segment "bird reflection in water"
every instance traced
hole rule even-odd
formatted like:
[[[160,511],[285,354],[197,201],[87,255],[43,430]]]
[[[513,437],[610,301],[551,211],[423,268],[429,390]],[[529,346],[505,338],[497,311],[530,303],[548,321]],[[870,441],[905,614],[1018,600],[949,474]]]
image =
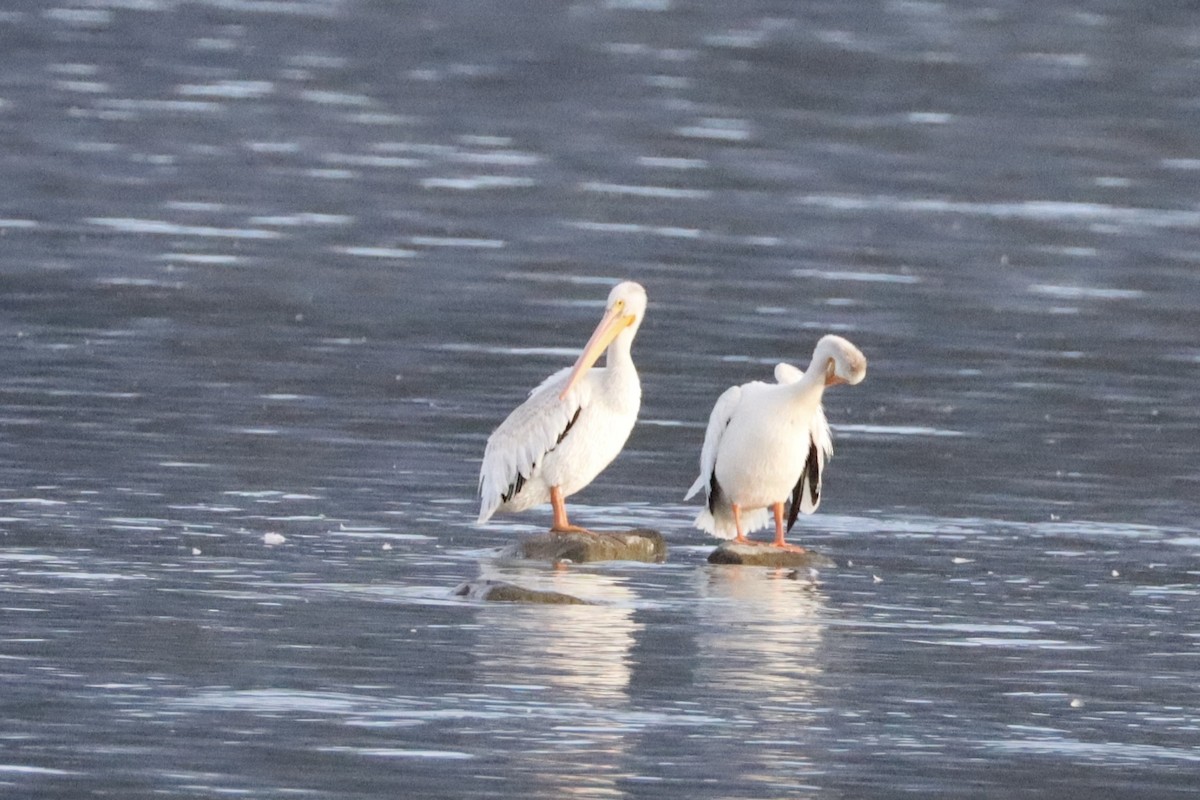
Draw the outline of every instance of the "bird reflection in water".
[[[822,670],[821,661],[823,595],[813,583],[791,577],[788,570],[769,571],[760,568],[724,566],[697,571],[697,588],[701,601],[694,606],[697,617],[697,664],[695,675],[697,693],[707,699],[711,712],[730,719],[747,718],[756,720],[752,728],[731,730],[731,735],[750,747],[736,751],[748,754],[748,760],[725,765],[741,780],[781,787],[806,785],[805,776],[819,772],[806,748],[806,730],[822,722],[813,699]]]
[[[626,776],[622,768],[631,730],[637,725],[627,692],[631,674],[630,652],[643,625],[634,620],[634,594],[618,577],[576,570],[540,570],[487,564],[481,578],[504,580],[528,588],[569,594],[597,604],[550,606],[486,603],[477,608],[475,657],[478,685],[484,686],[493,712],[511,717],[511,725],[488,724],[489,747],[505,753],[508,763],[497,766],[497,775],[522,774],[530,783],[525,796],[620,797],[617,782]]]

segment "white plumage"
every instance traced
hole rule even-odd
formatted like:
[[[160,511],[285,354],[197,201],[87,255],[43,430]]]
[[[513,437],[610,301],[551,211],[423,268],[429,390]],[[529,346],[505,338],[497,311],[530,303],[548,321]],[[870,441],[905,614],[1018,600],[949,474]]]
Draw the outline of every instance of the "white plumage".
[[[554,507],[554,531],[580,530],[568,522],[563,499],[588,485],[620,452],[636,421],[641,395],[640,384],[629,349],[646,310],[646,293],[638,283],[623,282],[611,290],[603,317],[575,365],[554,373],[530,393],[530,397],[510,414],[488,438],[480,473],[481,504],[478,522],[486,522],[497,511],[520,511],[550,501]],[[605,368],[590,369],[602,352],[607,354]]]
[[[718,537],[745,542],[745,534],[768,526],[775,516],[777,546],[785,547],[784,506],[788,506],[786,529],[790,530],[799,513],[812,513],[819,505],[825,465],[833,451],[830,430],[820,401],[826,387],[840,383],[858,384],[866,374],[866,358],[846,339],[830,335],[819,340],[808,369],[803,372],[783,362],[775,367],[776,384],[753,382],[729,388],[719,397],[711,413],[700,457],[700,474],[685,499],[705,489],[707,505],[696,517],[695,526]]]

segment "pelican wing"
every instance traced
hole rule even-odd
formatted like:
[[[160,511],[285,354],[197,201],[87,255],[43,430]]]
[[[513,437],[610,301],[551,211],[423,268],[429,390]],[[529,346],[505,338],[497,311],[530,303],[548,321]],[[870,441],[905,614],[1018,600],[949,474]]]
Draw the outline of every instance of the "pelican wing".
[[[578,418],[580,411],[589,404],[592,384],[588,381],[579,382],[564,399],[559,397],[573,368],[567,367],[553,374],[532,391],[528,399],[512,411],[489,437],[481,466],[479,485],[481,505],[478,523],[489,519],[502,504],[514,497],[537,469],[545,455],[559,444]]]
[[[790,531],[800,513],[811,514],[817,509],[820,501],[822,481],[826,462],[832,455],[833,449],[830,429],[822,406],[818,404],[811,421],[807,439],[808,454],[803,471],[793,491],[789,510],[787,527]]]
[[[726,390],[717,400],[710,415],[701,452],[699,476],[688,492],[684,499],[689,499],[702,489],[709,489],[712,481],[722,437],[741,399],[742,393],[742,386],[733,386]]]
[[[774,373],[777,383],[782,384],[791,384],[799,381],[804,375],[803,371],[796,367],[780,361],[774,368]]]

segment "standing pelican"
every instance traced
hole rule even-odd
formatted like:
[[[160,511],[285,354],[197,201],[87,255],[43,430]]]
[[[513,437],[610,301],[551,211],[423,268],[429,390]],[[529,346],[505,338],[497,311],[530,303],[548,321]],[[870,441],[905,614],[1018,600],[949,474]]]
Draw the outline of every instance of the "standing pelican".
[[[623,282],[614,287],[607,298],[605,313],[574,365],[554,373],[530,393],[529,398],[512,412],[488,438],[480,473],[481,508],[477,522],[484,523],[497,511],[520,511],[550,501],[553,508],[552,532],[587,532],[569,522],[563,500],[588,485],[620,452],[633,427],[640,405],[641,387],[629,350],[646,311],[647,298],[644,288],[636,282]],[[606,353],[606,367],[591,369],[602,352]]]
[[[747,545],[746,533],[769,525],[768,508],[773,512],[775,525],[774,546],[792,550],[803,550],[785,543],[785,533],[790,530],[800,512],[811,513],[818,507],[825,461],[832,455],[832,437],[820,402],[826,387],[838,384],[858,384],[866,376],[866,358],[852,343],[838,336],[826,335],[818,343],[806,372],[782,363],[775,367],[776,384],[753,382],[729,388],[719,397],[711,413],[700,458],[701,472],[685,499],[705,488],[708,503],[695,520],[696,527],[716,536]],[[790,501],[785,530],[784,507]]]

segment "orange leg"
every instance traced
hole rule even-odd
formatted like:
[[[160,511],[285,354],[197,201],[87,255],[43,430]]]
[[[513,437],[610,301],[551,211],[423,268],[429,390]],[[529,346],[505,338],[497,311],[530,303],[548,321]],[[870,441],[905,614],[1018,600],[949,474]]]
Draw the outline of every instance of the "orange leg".
[[[732,504],[731,507],[736,529],[736,536],[733,541],[738,544],[752,544],[746,537],[744,533],[741,518],[741,507],[737,504]]]
[[[780,502],[772,505],[776,532],[773,546],[795,552],[804,552],[804,548],[797,546],[787,544],[785,540],[784,504]]]
[[[586,529],[569,523],[561,488],[553,485],[550,492],[554,518],[551,533],[591,533]]]

